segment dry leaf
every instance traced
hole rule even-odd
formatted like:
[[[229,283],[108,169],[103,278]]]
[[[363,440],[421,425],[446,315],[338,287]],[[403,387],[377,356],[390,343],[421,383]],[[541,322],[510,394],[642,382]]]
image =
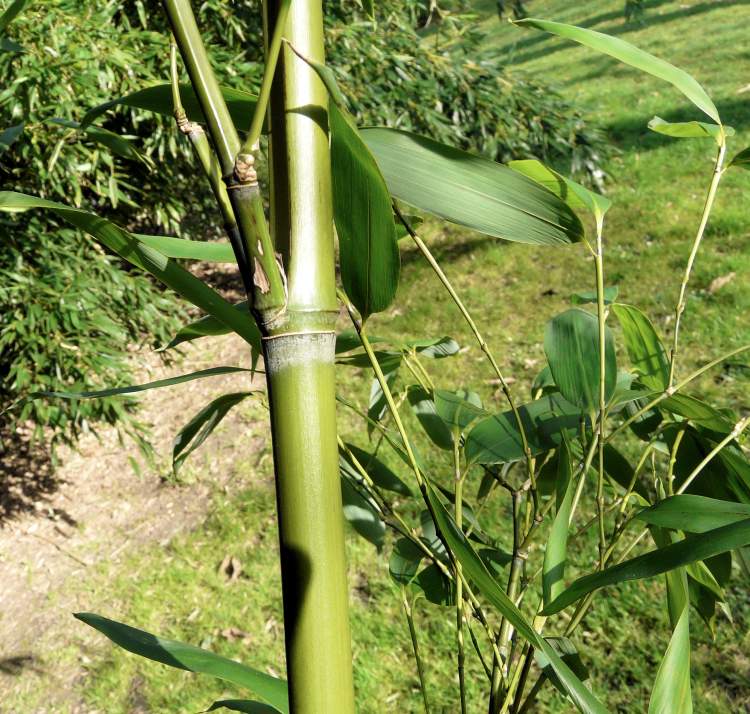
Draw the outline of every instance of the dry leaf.
[[[735,272],[731,272],[725,275],[720,276],[711,281],[708,290],[709,294],[714,294],[724,287],[733,280],[736,274]]]

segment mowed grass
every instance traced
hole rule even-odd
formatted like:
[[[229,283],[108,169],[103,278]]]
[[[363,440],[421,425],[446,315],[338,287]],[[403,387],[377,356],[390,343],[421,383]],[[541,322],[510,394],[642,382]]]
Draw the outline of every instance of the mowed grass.
[[[607,165],[612,208],[605,229],[607,284],[619,286],[621,299],[646,310],[666,341],[670,336],[679,284],[711,174],[715,149],[710,141],[673,140],[647,131],[646,123],[655,114],[672,121],[703,118],[674,89],[592,52],[542,35],[499,24],[488,7],[486,24],[493,34],[488,45],[518,71],[545,78],[589,119],[607,129],[619,153]],[[238,467],[257,470],[258,484],[237,498],[215,493],[215,510],[198,530],[165,546],[140,552],[116,568],[103,568],[79,587],[89,591],[93,609],[157,633],[207,647],[257,667],[283,674],[283,641],[273,493],[268,461],[259,468],[254,460]],[[528,399],[531,382],[544,363],[541,343],[545,322],[568,305],[570,293],[593,287],[593,264],[580,245],[556,250],[515,245],[431,224],[425,231],[430,245],[479,323],[519,399]],[[750,80],[749,5],[741,2],[650,2],[644,25],[624,22],[621,0],[582,4],[536,0],[529,4],[534,16],[581,24],[622,37],[688,70],[708,88],[726,122],[737,129],[730,154],[750,144],[750,92],[742,93]],[[748,323],[750,262],[750,172],[732,171],[725,176],[693,277],[680,350],[679,374],[750,340]],[[649,691],[669,637],[662,582],[656,579],[605,591],[574,638],[590,671],[592,688],[613,712],[646,711]],[[352,533],[349,548],[355,674],[360,712],[420,712],[420,695],[399,594],[386,573],[390,545],[381,553]],[[451,334],[465,348],[459,357],[426,365],[436,383],[443,388],[473,387],[490,407],[501,408],[497,384],[454,307],[414,250],[406,246],[398,302],[388,313],[373,318],[371,331],[403,339]],[[135,712],[199,712],[217,698],[243,694],[219,682],[149,663],[105,645],[85,651],[87,673],[78,686],[91,709],[112,714]],[[692,617],[694,709],[702,714],[742,711],[750,696],[750,600],[746,582],[736,573],[729,600],[735,623],[720,617],[716,641],[696,617]],[[453,611],[418,601],[416,614],[434,712],[458,712],[456,675],[453,660]],[[695,387],[717,405],[749,410],[747,358],[708,376]],[[371,377],[348,367],[341,370],[341,391],[365,404]],[[508,547],[508,504],[498,495],[483,516]],[[485,712],[483,676],[474,656],[469,659],[470,712]],[[571,558],[581,569],[590,566],[595,546],[588,536],[573,544]],[[571,708],[547,685],[536,711],[561,712]],[[217,569],[227,554],[242,562],[242,576],[233,583]],[[348,411],[342,411],[342,429],[364,446],[367,440]],[[445,458],[431,453],[426,456],[439,474],[449,473]],[[708,291],[715,277],[735,275],[718,291]],[[11,704],[13,711],[34,711],[28,701]],[[75,659],[76,638],[63,656]],[[199,455],[191,468],[200,473]],[[71,632],[85,626],[71,622]]]

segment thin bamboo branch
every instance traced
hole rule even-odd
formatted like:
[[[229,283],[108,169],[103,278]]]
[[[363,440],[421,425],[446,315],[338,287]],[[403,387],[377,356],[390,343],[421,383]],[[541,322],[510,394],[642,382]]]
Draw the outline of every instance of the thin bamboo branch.
[[[696,236],[693,242],[681,284],[675,312],[675,323],[670,360],[668,387],[672,388],[674,381],[681,318],[686,306],[687,289],[692,270],[708,221],[723,172],[722,168],[726,151],[726,142],[723,136],[718,151],[715,165]]]

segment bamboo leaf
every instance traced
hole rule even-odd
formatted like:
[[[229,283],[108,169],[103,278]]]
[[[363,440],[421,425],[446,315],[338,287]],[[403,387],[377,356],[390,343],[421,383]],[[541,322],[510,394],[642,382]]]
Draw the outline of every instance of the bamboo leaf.
[[[21,123],[10,127],[0,132],[0,156],[12,146],[18,138],[22,135],[25,124]]]
[[[435,445],[444,450],[451,450],[453,446],[453,437],[450,430],[444,421],[437,413],[435,405],[431,395],[420,386],[412,385],[407,389],[407,397],[413,411],[423,429]]]
[[[737,153],[728,164],[727,168],[731,166],[735,166],[746,169],[746,170],[750,170],[750,147],[748,147],[743,150]]]
[[[562,441],[563,433],[573,436],[580,427],[582,416],[580,409],[569,403],[558,393],[551,393],[539,399],[520,406],[518,410],[532,455],[537,455],[558,447]],[[485,418],[475,424],[466,437],[465,452],[467,460],[472,463],[487,464],[496,464],[517,461],[524,458],[523,444],[514,413],[509,410],[500,414]]]
[[[334,217],[339,241],[341,274],[344,289],[365,321],[371,314],[385,310],[395,297],[400,271],[400,259],[390,196],[378,167],[350,119],[334,103],[330,103],[329,110]]]
[[[13,0],[4,11],[0,15],[0,34],[4,33],[4,32],[12,21],[31,3],[31,0]]]
[[[541,162],[535,159],[508,162],[508,167],[524,175],[548,189],[573,209],[585,209],[589,211],[596,217],[603,217],[611,206],[611,201],[602,195],[592,191],[572,180],[547,167]]]
[[[389,562],[389,572],[392,578],[396,583],[406,585],[410,584],[416,576],[419,566],[424,556],[424,552],[413,542],[409,539],[405,538],[399,538],[394,544],[391,556]]]
[[[433,359],[440,359],[457,354],[460,348],[457,342],[448,336],[438,338],[407,341],[404,345],[408,348],[414,348],[419,355],[425,357]]]
[[[159,349],[163,350],[170,349],[184,342],[200,338],[206,336],[217,336],[231,333],[232,329],[223,322],[211,315],[207,315],[183,326],[166,346]],[[244,315],[249,319],[249,311],[247,301],[246,300],[233,305],[234,309]]]
[[[246,714],[274,714],[280,710],[269,705],[259,702],[247,700],[235,700],[222,700],[214,702],[205,712],[209,712],[224,708],[232,711],[243,712]]]
[[[721,144],[725,136],[733,136],[735,132],[732,127],[695,121],[685,122],[667,122],[656,115],[648,124],[648,128],[655,132],[675,138],[712,138],[719,144]]]
[[[427,484],[427,495],[441,533],[469,580],[474,583],[480,593],[515,627],[519,634],[547,657],[561,684],[574,703],[581,712],[600,714],[607,711],[561,658],[550,644],[533,629],[521,612],[491,575],[465,536],[458,528],[431,487]]]
[[[134,234],[139,241],[157,250],[168,257],[180,259],[227,263],[236,263],[236,258],[231,245],[225,242],[197,241],[172,237]]]
[[[692,533],[702,533],[750,518],[750,505],[689,494],[682,494],[669,497],[640,512],[636,517],[645,523],[669,529],[686,531]]]
[[[346,447],[350,450],[357,460],[368,474],[376,486],[406,496],[412,496],[413,494],[409,486],[402,481],[389,467],[368,451],[352,444],[346,442]]]
[[[359,534],[379,549],[383,546],[385,535],[385,525],[373,503],[361,494],[344,475],[345,472],[343,468],[341,483],[343,510],[345,518]]]
[[[486,234],[516,242],[546,245],[566,244],[579,241],[583,235],[583,227],[575,213],[554,194],[530,179],[496,162],[453,148],[416,134],[387,128],[363,128],[360,134],[376,159],[391,194],[406,203],[455,223]]]
[[[659,391],[666,389],[669,383],[669,363],[666,355],[666,351],[651,322],[645,314],[633,306],[617,303],[612,306],[612,311],[622,327],[625,344],[632,366],[639,374],[639,380],[649,388]]]
[[[547,325],[544,337],[544,348],[553,378],[563,397],[571,403],[579,407],[587,414],[598,412],[600,372],[598,318],[590,313],[578,308],[572,308],[553,318]],[[617,370],[612,332],[606,327],[605,355],[605,397],[608,403],[614,393],[617,377]]]
[[[547,615],[555,614],[585,595],[597,589],[627,581],[652,577],[699,560],[703,560],[740,547],[750,544],[750,519],[745,519],[728,525],[705,532],[652,551],[599,572],[584,576],[575,581],[559,596],[550,605],[545,607],[542,614]]]
[[[528,18],[514,22],[518,25],[532,27],[571,40],[614,58],[622,62],[670,83],[686,96],[691,102],[719,124],[721,123],[718,111],[703,87],[689,74],[665,61],[650,54],[620,39],[596,31],[556,22]]]
[[[345,291],[365,321],[371,314],[383,311],[389,306],[395,297],[400,271],[400,258],[391,199],[380,169],[361,136],[347,109],[347,103],[336,82],[334,73],[329,67],[305,57],[290,45],[291,49],[316,72],[329,93],[329,123],[331,138],[331,159],[334,219],[339,240],[341,277]]]
[[[433,393],[436,412],[448,426],[463,430],[475,421],[491,415],[482,407],[480,398],[475,393],[462,390],[454,392],[437,389]]]
[[[5,37],[0,37],[0,52],[19,53],[25,52],[25,48],[16,42],[9,39]]]
[[[223,395],[212,401],[189,420],[187,424],[179,431],[173,442],[173,449],[172,460],[175,474],[190,454],[203,444],[216,427],[231,409],[254,392],[237,392]]]
[[[203,649],[180,642],[163,638],[92,613],[77,613],[73,615],[79,620],[99,631],[120,647],[143,657],[172,667],[197,673],[207,674],[230,682],[244,688],[265,699],[283,714],[288,714],[289,708],[286,681],[274,677]]]
[[[109,149],[113,154],[132,161],[138,161],[150,167],[154,166],[150,159],[137,150],[133,143],[125,137],[103,128],[89,125],[83,128],[78,122],[62,118],[51,118],[50,123],[80,132],[87,138]]]
[[[728,434],[734,428],[735,420],[729,418],[720,411],[696,398],[680,393],[676,393],[664,399],[659,404],[659,408],[688,419],[694,423],[716,432]]]
[[[582,291],[571,295],[571,302],[573,305],[592,304],[597,304],[598,298],[596,291]],[[619,290],[617,286],[613,286],[604,288],[604,299],[605,305],[612,305],[616,300]]]
[[[658,670],[648,709],[649,714],[692,714],[693,709],[692,704],[690,680],[690,648],[689,625],[689,608],[685,606],[674,630],[667,650]]]
[[[85,127],[107,111],[118,106],[125,106],[157,113],[172,118],[174,109],[171,84],[163,83],[137,91],[109,101],[91,109],[84,115],[80,126]],[[235,126],[246,128],[248,117],[253,115],[256,103],[256,97],[246,92],[222,86],[221,90]],[[199,101],[191,84],[184,83],[179,85],[181,99],[187,115],[192,121],[205,122]]]
[[[133,265],[148,272],[193,304],[222,322],[239,335],[254,348],[254,361],[261,353],[260,334],[255,322],[248,316],[244,316],[212,289],[158,251],[144,244],[133,235],[116,225],[94,214],[58,203],[20,193],[4,191],[0,193],[0,211],[21,212],[39,208],[52,211],[60,217],[93,236],[108,248]]]
[[[54,391],[43,391],[35,392],[29,395],[33,398],[42,397],[50,397],[66,399],[85,399],[106,397],[141,392],[166,387],[212,376],[242,372],[254,372],[245,368],[223,366],[198,371],[187,374],[155,381],[143,384],[93,391],[74,392]]]
[[[575,489],[572,480],[571,457],[567,442],[564,438],[558,451],[556,488],[558,493],[557,510],[550,532],[545,552],[543,564],[543,599],[545,606],[554,600],[564,589],[564,575],[567,558],[567,545],[573,496]]]

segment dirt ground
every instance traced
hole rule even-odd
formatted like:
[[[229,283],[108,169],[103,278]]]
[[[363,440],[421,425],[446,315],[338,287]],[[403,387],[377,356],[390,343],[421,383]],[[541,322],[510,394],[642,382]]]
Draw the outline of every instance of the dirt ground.
[[[212,489],[241,490],[245,476],[235,477],[231,463],[238,443],[246,457],[249,449],[262,452],[263,444],[249,436],[251,429],[246,417],[231,412],[211,439],[211,460],[185,484],[168,479],[172,438],[187,419],[206,403],[223,392],[247,388],[251,376],[226,375],[143,393],[141,418],[153,426],[152,441],[158,455],[158,467],[135,471],[128,458],[138,453],[133,443],[120,444],[114,428],[84,437],[77,450],[61,449],[59,466],[54,470],[43,454],[24,448],[21,433],[8,453],[0,455],[0,475],[5,491],[0,523],[0,710],[4,714],[39,714],[70,710],[79,714],[91,714],[77,699],[75,684],[81,675],[86,654],[82,653],[79,667],[49,669],[50,653],[70,643],[72,630],[76,640],[96,648],[102,639],[76,624],[69,613],[92,608],[80,586],[100,563],[115,564],[141,546],[168,543],[173,537],[200,524],[210,509]],[[155,355],[138,356],[143,364],[138,377],[143,382],[220,365],[249,366],[248,346],[233,336],[201,339],[199,348],[189,346],[180,362],[165,367]],[[61,686],[50,687],[44,708],[21,712],[4,708],[4,702],[39,685],[39,675],[51,676]]]

